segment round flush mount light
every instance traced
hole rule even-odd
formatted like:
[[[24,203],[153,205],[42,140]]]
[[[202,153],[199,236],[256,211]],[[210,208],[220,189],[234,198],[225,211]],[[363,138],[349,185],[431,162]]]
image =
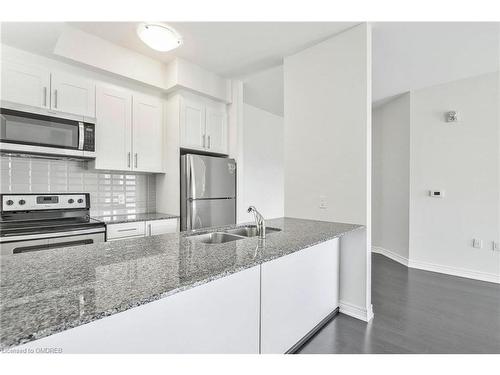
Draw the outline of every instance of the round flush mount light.
[[[160,51],[164,52],[172,50],[182,45],[182,37],[172,28],[166,25],[159,23],[141,23],[137,29],[137,33],[140,39],[151,48]]]

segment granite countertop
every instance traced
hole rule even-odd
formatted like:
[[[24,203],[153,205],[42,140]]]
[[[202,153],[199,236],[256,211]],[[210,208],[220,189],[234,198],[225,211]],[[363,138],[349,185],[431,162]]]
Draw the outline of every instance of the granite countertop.
[[[2,328],[0,334],[0,349],[6,349],[108,316],[185,290],[337,237],[363,227],[358,225],[287,218],[266,220],[267,227],[279,228],[283,231],[268,234],[264,241],[256,237],[218,244],[206,244],[189,239],[184,232],[82,246],[19,254],[0,257],[0,323]]]
[[[178,218],[180,216],[164,213],[153,212],[155,213],[140,213],[134,214],[112,215],[92,216],[92,220],[93,219],[97,220],[106,224],[113,224],[131,222],[145,221],[156,220],[169,219]]]

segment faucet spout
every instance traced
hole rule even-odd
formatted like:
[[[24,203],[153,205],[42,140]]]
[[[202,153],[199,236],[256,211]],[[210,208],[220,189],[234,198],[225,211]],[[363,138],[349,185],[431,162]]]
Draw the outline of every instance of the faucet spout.
[[[250,206],[247,210],[248,213],[253,213],[257,229],[258,234],[260,239],[265,239],[266,226],[264,217],[258,211],[254,206]]]

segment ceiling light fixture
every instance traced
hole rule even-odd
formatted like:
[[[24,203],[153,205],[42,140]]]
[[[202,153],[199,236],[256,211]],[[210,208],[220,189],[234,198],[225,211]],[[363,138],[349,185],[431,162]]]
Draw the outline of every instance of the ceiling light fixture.
[[[172,50],[182,45],[182,37],[172,28],[160,23],[141,23],[137,29],[137,33],[140,39],[151,48],[160,51],[164,52]]]

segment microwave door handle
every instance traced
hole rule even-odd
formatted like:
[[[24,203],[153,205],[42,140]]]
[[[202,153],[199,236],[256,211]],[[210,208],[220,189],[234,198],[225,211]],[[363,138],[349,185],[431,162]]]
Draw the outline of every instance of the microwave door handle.
[[[84,128],[84,124],[81,122],[78,123],[79,129],[79,139],[78,148],[79,150],[83,150],[84,144],[84,139],[85,135]]]

